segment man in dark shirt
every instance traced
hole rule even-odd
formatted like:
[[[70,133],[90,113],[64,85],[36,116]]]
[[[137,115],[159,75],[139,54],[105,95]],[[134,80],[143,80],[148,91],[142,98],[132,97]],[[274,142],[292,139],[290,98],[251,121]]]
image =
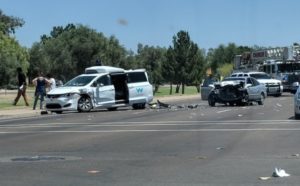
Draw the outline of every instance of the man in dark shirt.
[[[17,68],[18,78],[18,87],[19,85],[17,96],[14,101],[13,105],[16,105],[21,95],[23,96],[26,106],[30,106],[29,105],[26,94],[27,83],[26,82],[26,77],[24,73],[22,72],[22,68],[20,67]]]

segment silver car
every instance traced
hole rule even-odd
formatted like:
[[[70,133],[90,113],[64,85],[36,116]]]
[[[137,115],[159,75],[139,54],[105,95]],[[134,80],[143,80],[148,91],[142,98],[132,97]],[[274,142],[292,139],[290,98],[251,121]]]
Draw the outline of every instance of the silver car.
[[[294,96],[294,113],[295,119],[300,119],[300,89],[299,86]]]
[[[260,84],[257,80],[251,77],[228,77],[230,78],[226,78],[218,84],[215,84],[215,88],[211,91],[208,97],[208,102],[210,106],[215,106],[216,103],[228,104],[232,106],[236,104],[237,105],[242,105],[246,103],[252,102],[256,102],[260,105],[264,105],[264,100],[267,95],[266,89],[265,85]]]
[[[214,83],[218,82],[217,81],[217,79],[213,78],[209,77],[211,78],[206,78],[201,85],[200,88],[201,99],[203,100],[207,100],[208,98],[208,96],[210,93],[214,88]]]

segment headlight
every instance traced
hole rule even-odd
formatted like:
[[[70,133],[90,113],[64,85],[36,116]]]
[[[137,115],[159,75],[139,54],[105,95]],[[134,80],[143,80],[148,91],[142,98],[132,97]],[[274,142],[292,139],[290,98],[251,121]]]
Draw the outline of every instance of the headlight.
[[[62,94],[61,97],[63,97],[67,98],[71,97],[76,93],[65,93],[67,94]]]

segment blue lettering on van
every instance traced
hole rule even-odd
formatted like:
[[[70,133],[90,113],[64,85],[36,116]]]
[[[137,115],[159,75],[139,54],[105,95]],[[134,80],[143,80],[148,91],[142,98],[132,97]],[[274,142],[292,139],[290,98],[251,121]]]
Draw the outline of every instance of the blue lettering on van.
[[[139,94],[143,92],[143,88],[136,88],[137,93]]]

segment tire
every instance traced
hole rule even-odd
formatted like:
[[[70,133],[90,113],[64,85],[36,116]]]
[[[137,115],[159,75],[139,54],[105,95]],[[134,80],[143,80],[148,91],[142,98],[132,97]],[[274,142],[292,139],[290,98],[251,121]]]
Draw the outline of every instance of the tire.
[[[294,117],[297,121],[298,120],[300,119],[300,114],[297,114],[295,111]]]
[[[234,102],[229,102],[230,107],[231,106],[234,106]]]
[[[107,108],[108,111],[116,111],[117,109],[117,107],[110,107],[112,108]]]
[[[264,104],[264,100],[265,98],[263,92],[260,97],[260,99],[257,103],[259,104],[257,105],[263,105]]]
[[[86,96],[81,96],[79,100],[78,101],[78,111],[81,112],[89,112],[92,108],[92,103],[90,97]]]
[[[244,101],[247,105],[249,102],[249,97],[248,93],[246,93],[244,99]]]
[[[208,98],[208,102],[209,106],[214,107],[216,102],[213,94],[210,94]]]
[[[133,109],[145,109],[145,103],[137,103],[139,104],[134,104],[132,105]]]

